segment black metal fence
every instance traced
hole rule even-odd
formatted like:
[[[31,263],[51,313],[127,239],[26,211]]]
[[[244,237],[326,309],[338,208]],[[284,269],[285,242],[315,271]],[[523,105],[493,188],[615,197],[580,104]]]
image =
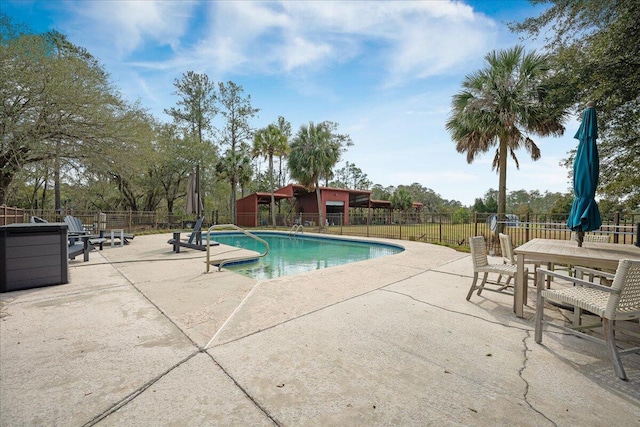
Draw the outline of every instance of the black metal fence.
[[[495,213],[474,213],[466,214],[458,212],[451,214],[432,213],[372,212],[363,209],[350,211],[349,224],[345,226],[343,214],[328,214],[324,222],[324,227],[319,227],[319,216],[315,214],[299,214],[293,217],[282,215],[276,215],[276,223],[278,227],[289,227],[300,224],[306,229],[330,234],[410,240],[466,248],[470,236],[484,235],[490,253],[500,254],[500,247],[495,230],[502,224],[505,233],[510,235],[515,247],[535,238],[558,239],[568,240],[573,236],[566,225],[568,214],[508,214],[500,221]],[[603,226],[593,234],[609,234],[611,243],[628,244],[637,242],[636,224],[640,223],[640,213],[618,213],[603,217]],[[268,213],[258,215],[258,227],[267,227],[272,224]]]

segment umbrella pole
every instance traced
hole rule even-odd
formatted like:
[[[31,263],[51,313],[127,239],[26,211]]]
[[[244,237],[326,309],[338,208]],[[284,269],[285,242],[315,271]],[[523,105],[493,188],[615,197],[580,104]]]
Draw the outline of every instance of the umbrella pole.
[[[199,220],[201,213],[201,208],[200,210],[201,204],[200,206],[201,201],[200,196],[201,198],[200,191],[200,166],[199,162],[196,166],[196,192],[197,196],[196,205],[196,211],[197,217]]]
[[[583,242],[584,238],[584,231],[582,230],[578,230],[576,234],[577,238],[578,247],[582,247]]]

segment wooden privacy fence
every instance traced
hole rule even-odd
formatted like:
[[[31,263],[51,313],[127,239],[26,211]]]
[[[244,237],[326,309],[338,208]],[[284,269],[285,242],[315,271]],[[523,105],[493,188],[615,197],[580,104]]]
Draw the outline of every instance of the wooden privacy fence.
[[[9,207],[2,205],[0,209],[0,225],[29,222],[32,216],[38,217],[48,222],[63,222],[66,215],[72,215],[80,220],[86,230],[95,233],[102,231],[114,229],[123,229],[127,232],[133,233],[144,231],[161,229],[182,228],[185,221],[193,220],[193,218],[178,214],[170,215],[166,213],[145,211],[79,211],[75,210],[64,212],[59,212],[51,210],[37,210]]]
[[[0,225],[4,225],[16,223],[21,223],[25,222],[25,210],[23,209],[13,207],[9,207],[5,205],[0,205]]]

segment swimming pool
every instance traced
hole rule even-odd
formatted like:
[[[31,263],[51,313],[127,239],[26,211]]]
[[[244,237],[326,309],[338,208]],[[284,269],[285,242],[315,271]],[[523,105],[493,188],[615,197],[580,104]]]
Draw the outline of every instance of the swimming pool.
[[[400,246],[375,242],[368,242],[302,235],[298,234],[294,237],[288,233],[266,232],[251,232],[255,235],[267,241],[270,247],[268,255],[250,263],[226,264],[226,268],[257,280],[268,279],[360,261],[395,254],[405,250]],[[251,250],[262,253],[265,248],[263,244],[241,233],[229,232],[211,232],[211,239],[225,245],[233,246]]]

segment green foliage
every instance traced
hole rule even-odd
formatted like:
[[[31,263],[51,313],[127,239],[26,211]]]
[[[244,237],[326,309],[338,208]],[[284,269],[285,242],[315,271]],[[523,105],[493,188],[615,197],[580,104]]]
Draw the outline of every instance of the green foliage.
[[[364,172],[354,164],[347,161],[345,166],[335,171],[334,176],[337,180],[332,181],[329,186],[337,188],[345,188],[359,190],[367,190],[371,187],[372,183]]]
[[[394,209],[405,212],[410,209],[413,205],[413,198],[409,192],[405,189],[397,189],[393,194],[391,198],[391,205],[392,209]]]
[[[470,220],[470,213],[469,209],[462,207],[460,207],[453,213],[452,218],[452,223],[455,224],[465,224],[469,222]]]
[[[55,198],[59,199],[60,184],[59,177],[63,169],[77,166],[77,162],[94,159],[94,164],[102,153],[128,137],[127,123],[130,109],[121,99],[108,80],[107,74],[99,63],[85,50],[72,44],[61,34],[54,31],[38,35],[21,32],[14,27],[8,18],[4,17],[0,21],[0,94],[3,106],[0,122],[0,204],[6,202],[7,191],[17,173],[27,166],[40,163],[52,168],[57,190]]]
[[[416,182],[408,186],[402,185],[397,186],[397,190],[404,189],[412,196],[412,200],[423,204],[423,211],[428,212],[438,212],[450,203],[449,202],[441,198],[441,196],[433,191],[434,190],[425,187],[419,183]]]
[[[392,195],[394,190],[391,186],[386,188],[379,184],[374,184],[371,190],[372,191],[371,198],[371,199],[376,200],[390,200],[391,196]]]
[[[600,164],[600,184],[598,192],[610,199],[618,200],[631,210],[640,208],[640,155],[640,83],[640,1],[564,0],[534,0],[533,4],[550,4],[549,8],[538,16],[529,18],[520,23],[510,23],[511,29],[535,37],[545,34],[546,48],[553,53],[553,65],[556,71],[550,85],[550,96],[556,98],[558,103],[573,105],[574,114],[580,116],[587,101],[594,101],[598,112]]]
[[[218,111],[215,103],[216,101],[215,83],[209,80],[209,77],[205,74],[199,74],[192,71],[188,71],[182,75],[181,79],[174,79],[174,86],[177,90],[172,94],[178,96],[177,107],[173,107],[165,109],[165,113],[172,117],[176,124],[183,127],[190,133],[197,136],[199,143],[205,140],[204,136],[208,134],[213,130],[212,121]]]
[[[479,213],[484,213],[489,212],[486,207],[485,203],[484,202],[481,198],[476,198],[474,202],[474,204],[472,208],[473,211]]]
[[[403,188],[399,188],[391,195],[391,207],[402,212],[405,218],[405,223],[408,216],[408,211],[412,208],[413,204],[413,198],[410,192]]]
[[[202,144],[198,139],[198,135],[180,129],[174,124],[160,124],[156,125],[157,138],[154,144],[157,159],[151,167],[156,181],[161,187],[163,197],[166,202],[167,210],[170,214],[174,212],[174,203],[186,196],[186,187],[189,174],[195,173],[197,168],[200,167],[201,188],[209,188],[210,175],[203,172],[212,169],[211,160],[216,158],[216,148],[210,144]]]
[[[492,196],[490,196],[486,199],[485,204],[486,208],[486,212],[494,213],[497,212],[498,208],[498,203],[496,198]]]
[[[571,209],[574,198],[573,194],[568,193],[560,197],[559,197],[550,209],[550,213],[565,214],[569,213]]]

